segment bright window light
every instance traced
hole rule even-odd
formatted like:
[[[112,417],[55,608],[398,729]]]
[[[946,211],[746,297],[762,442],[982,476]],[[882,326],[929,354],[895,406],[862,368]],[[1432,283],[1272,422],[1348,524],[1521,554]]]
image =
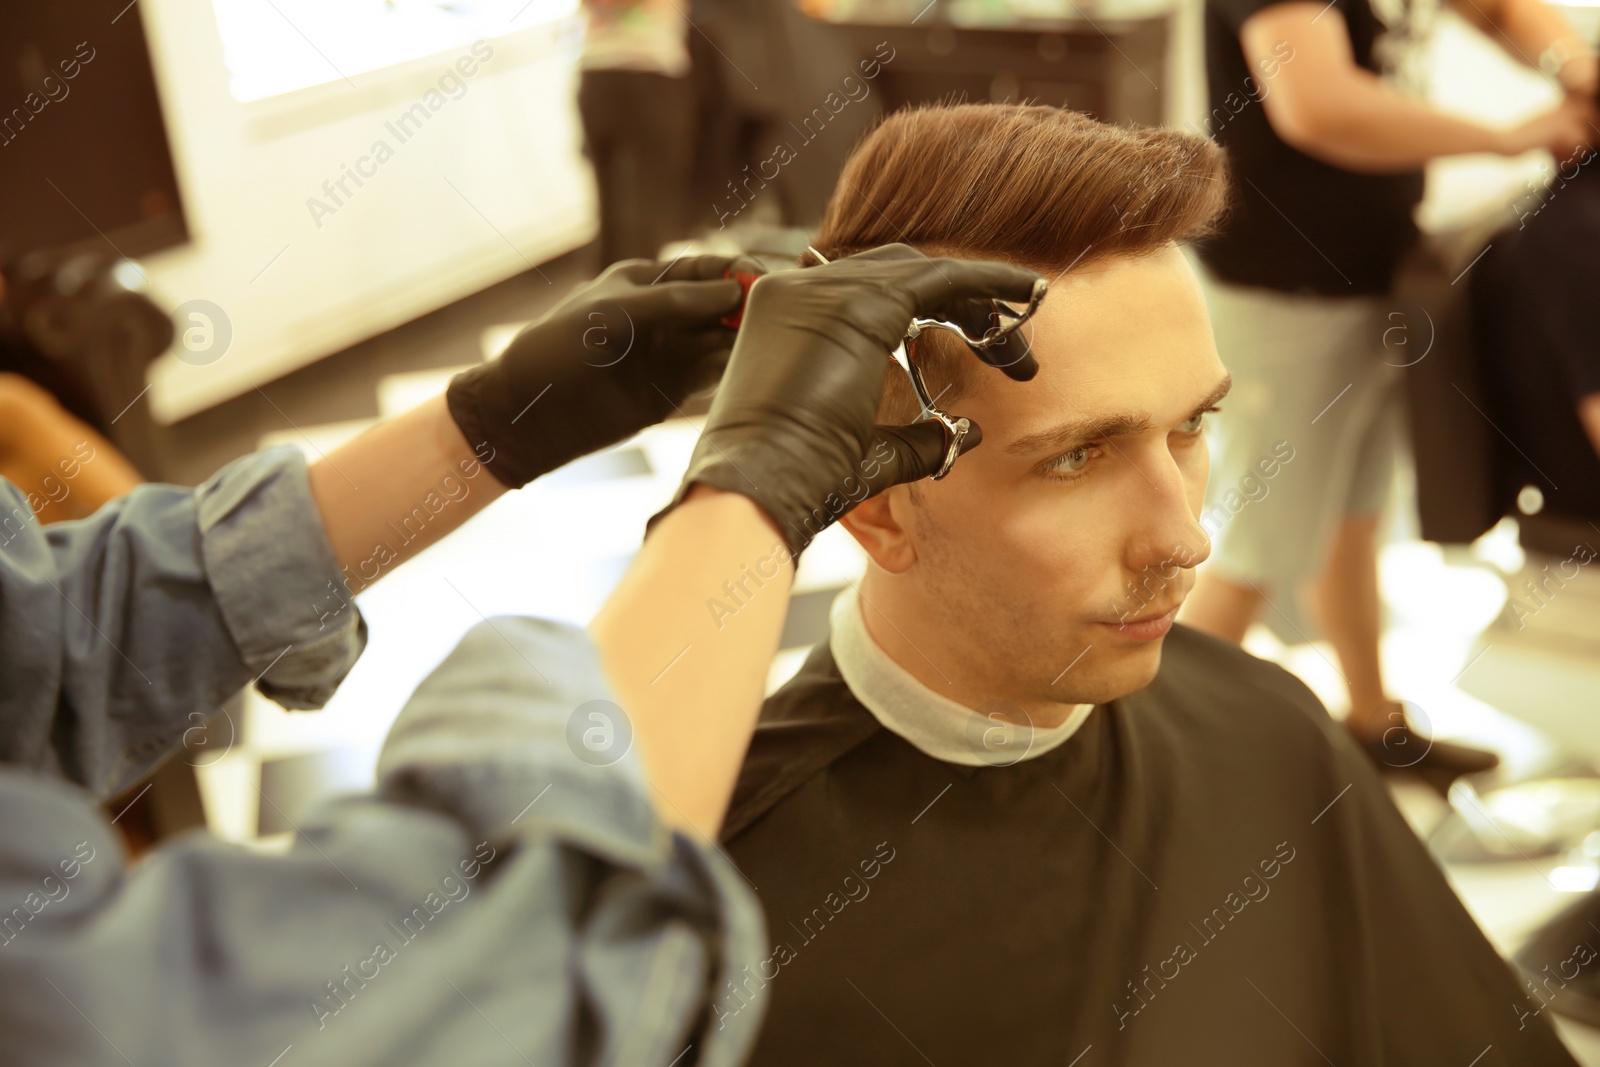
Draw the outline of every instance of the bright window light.
[[[213,0],[232,97],[245,103],[323,84],[348,80],[355,84],[361,75],[438,53],[465,51],[475,40],[488,40],[569,17],[578,11],[576,0],[322,0]]]
[[[1585,893],[1594,889],[1600,882],[1600,868],[1588,865],[1580,866],[1564,866],[1555,868],[1551,871],[1549,879],[1552,886],[1561,892]]]

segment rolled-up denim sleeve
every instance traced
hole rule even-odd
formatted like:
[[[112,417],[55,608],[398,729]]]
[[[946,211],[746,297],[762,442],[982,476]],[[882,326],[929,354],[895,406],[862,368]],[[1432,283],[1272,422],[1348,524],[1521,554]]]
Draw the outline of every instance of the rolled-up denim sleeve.
[[[710,995],[759,966],[765,934],[755,896],[714,846],[667,830],[654,815],[640,766],[586,634],[560,624],[502,617],[473,629],[404,708],[381,755],[377,793],[329,801],[300,819],[299,834],[285,855],[260,854],[195,834],[160,846],[132,872],[122,871],[110,829],[68,785],[18,772],[0,771],[0,820],[18,831],[0,837],[0,910],[0,964],[0,1062],[16,1067],[59,1063],[264,1064],[430,1066],[441,1064],[642,1067],[735,1067],[746,1060],[759,1025],[760,1006],[716,1021],[705,1010]],[[600,734],[573,737],[573,721]]]
[[[366,627],[350,598],[311,494],[304,457],[296,448],[284,448],[248,455],[207,480],[196,492],[200,540],[205,572],[230,636],[263,693],[288,709],[319,708],[327,702],[365,646]]]
[[[558,891],[570,920],[560,929],[569,970],[562,976],[563,998],[538,1009],[522,1004],[544,1031],[538,1048],[554,1063],[573,1011],[595,1021],[596,1064],[670,1065],[695,1041],[702,1067],[742,1064],[754,1042],[764,1002],[741,1024],[702,1028],[708,996],[758,969],[766,928],[745,879],[714,844],[671,831],[657,818],[626,714],[614,701],[588,634],[564,623],[501,616],[475,627],[414,695],[392,729],[379,762],[380,792],[411,803],[443,803],[477,835],[493,840],[513,833],[521,847],[584,872]],[[520,999],[510,990],[485,990],[512,1012]]]
[[[84,519],[40,527],[16,488],[0,481],[0,761],[25,764],[72,780],[101,797],[113,795],[145,774],[253,679],[268,697],[292,707],[315,707],[326,701],[364,647],[365,627],[348,597],[309,489],[305,460],[295,449],[278,449],[241,458],[196,489],[160,484],[143,485]]]

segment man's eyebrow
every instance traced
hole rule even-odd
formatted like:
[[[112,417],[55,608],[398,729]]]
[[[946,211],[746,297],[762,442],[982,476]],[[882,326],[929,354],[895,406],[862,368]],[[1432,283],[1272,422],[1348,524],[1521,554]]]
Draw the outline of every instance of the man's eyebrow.
[[[1008,444],[1004,450],[1009,454],[1027,454],[1050,448],[1073,447],[1104,438],[1133,435],[1146,432],[1152,427],[1153,417],[1147,412],[1128,412],[1069,420],[1054,427],[1025,435]],[[1188,418],[1199,415],[1224,398],[1233,385],[1231,375],[1226,375],[1193,409]]]

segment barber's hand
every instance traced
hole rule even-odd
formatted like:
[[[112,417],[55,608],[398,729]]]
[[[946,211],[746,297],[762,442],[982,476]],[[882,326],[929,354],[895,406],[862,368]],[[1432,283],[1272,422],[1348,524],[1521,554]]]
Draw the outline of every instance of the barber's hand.
[[[885,376],[894,366],[888,354],[900,343],[915,315],[958,315],[975,297],[1027,302],[1040,276],[1031,270],[1007,264],[927,257],[905,245],[891,245],[813,268],[768,274],[752,287],[737,342],[674,505],[697,483],[748,496],[776,522],[794,555],[856,502],[889,486],[930,476],[941,467],[947,446],[943,426],[933,421],[893,428],[874,425]],[[974,425],[962,451],[976,445],[981,435]],[[1020,367],[1022,355],[1014,351],[1007,362]]]
[[[1502,133],[1501,154],[1510,156],[1537,149],[1548,149],[1559,164],[1580,155],[1587,155],[1586,149],[1600,139],[1596,126],[1600,124],[1600,117],[1590,99],[1568,95],[1559,104]]]
[[[1600,58],[1593,52],[1586,49],[1573,55],[1560,67],[1557,79],[1566,94],[1592,102],[1600,90]]]
[[[743,293],[739,281],[721,277],[734,260],[709,256],[681,259],[669,266],[637,259],[617,263],[520,333],[499,358],[454,377],[446,394],[450,413],[471,446],[498,480],[514,489],[579,457],[622,440],[672,414],[688,395],[713,383],[725,365],[735,334],[718,320],[738,307]]]

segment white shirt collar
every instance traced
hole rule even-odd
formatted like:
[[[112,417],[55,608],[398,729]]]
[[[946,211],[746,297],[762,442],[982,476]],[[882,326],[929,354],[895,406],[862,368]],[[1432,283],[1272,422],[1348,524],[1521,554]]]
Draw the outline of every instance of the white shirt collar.
[[[1058,727],[1045,728],[1030,727],[973,710],[928,688],[888,655],[870,635],[861,612],[857,590],[852,586],[839,593],[830,610],[831,652],[843,678],[855,696],[883,726],[934,759],[969,766],[1006,766],[1045,754],[1066,741],[1087,718],[1095,705],[1077,704]]]

